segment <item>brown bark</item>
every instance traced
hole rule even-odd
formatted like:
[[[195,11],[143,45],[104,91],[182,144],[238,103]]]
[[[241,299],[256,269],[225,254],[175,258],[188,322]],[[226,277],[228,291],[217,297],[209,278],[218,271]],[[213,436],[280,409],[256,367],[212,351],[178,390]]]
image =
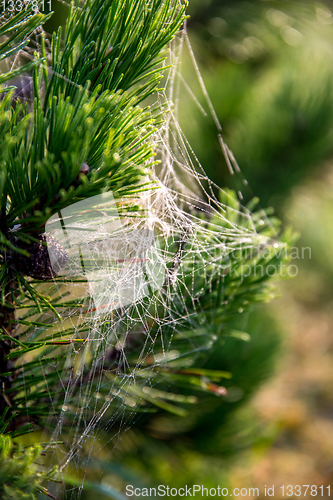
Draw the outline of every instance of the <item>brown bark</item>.
[[[11,404],[10,397],[5,393],[11,386],[12,378],[10,374],[6,375],[12,371],[12,364],[6,358],[12,348],[12,341],[5,339],[0,341],[0,417],[8,406],[10,411]],[[14,331],[15,326],[14,322],[15,318],[15,308],[9,306],[14,304],[12,294],[9,292],[13,289],[17,289],[16,279],[13,276],[6,286],[5,294],[4,294],[7,305],[0,305],[0,328],[3,334],[8,336],[12,336]]]

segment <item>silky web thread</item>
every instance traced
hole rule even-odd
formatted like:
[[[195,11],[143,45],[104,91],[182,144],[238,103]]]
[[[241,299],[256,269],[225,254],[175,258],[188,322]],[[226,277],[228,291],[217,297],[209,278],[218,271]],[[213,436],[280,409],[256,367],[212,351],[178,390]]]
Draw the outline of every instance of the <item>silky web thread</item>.
[[[238,247],[252,248],[264,240],[257,233],[249,211],[240,205],[244,194],[238,192],[240,203],[239,209],[233,209],[239,218],[247,221],[247,229],[237,222],[230,222],[224,217],[227,207],[217,199],[216,193],[219,189],[207,176],[178,122],[179,92],[181,84],[205,117],[214,121],[220,146],[230,175],[242,176],[240,168],[222,136],[222,127],[206,88],[193,52],[185,24],[182,30],[169,46],[169,59],[173,66],[167,72],[165,90],[158,93],[156,102],[167,110],[164,121],[154,136],[157,155],[161,162],[155,173],[159,188],[148,194],[142,194],[140,202],[147,209],[144,224],[153,234],[158,245],[157,258],[165,276],[163,284],[157,292],[153,290],[131,302],[103,307],[102,314],[86,314],[97,306],[91,299],[88,288],[84,288],[87,300],[85,313],[69,307],[63,314],[63,320],[58,329],[71,325],[74,331],[84,324],[88,326],[85,344],[80,348],[74,345],[67,348],[65,365],[66,371],[50,358],[49,364],[57,375],[65,393],[62,409],[52,435],[44,431],[42,441],[65,441],[67,446],[58,445],[57,456],[61,472],[66,472],[66,467],[70,464],[82,472],[102,447],[113,448],[140,415],[135,410],[145,408],[139,403],[153,400],[156,378],[170,361],[181,367],[187,367],[196,354],[211,349],[216,339],[214,335],[202,345],[196,337],[188,334],[181,325],[196,324],[196,316],[202,312],[200,302],[194,293],[198,270],[207,290],[213,280],[208,271],[211,267],[223,277],[223,267],[219,258]],[[180,71],[183,50],[188,50],[208,111],[201,103]],[[118,379],[109,377],[107,390],[105,376],[100,366],[114,349],[118,358],[112,361],[119,364]],[[12,70],[21,64],[21,56],[32,59],[34,50],[40,48],[37,36],[34,47],[22,50],[6,65]],[[58,280],[52,280],[42,289],[53,298],[62,296]],[[126,351],[136,341],[135,334],[142,339],[139,347],[133,347],[137,353],[137,364],[133,367],[127,358]],[[206,222],[213,216],[226,223],[220,233],[207,228]],[[81,270],[78,261],[72,259],[66,272],[68,276],[80,277]],[[69,411],[74,415],[69,431],[65,415]],[[131,230],[142,230],[142,222],[131,222]],[[54,407],[58,396],[52,396],[49,389],[50,410]],[[180,352],[176,349],[179,339],[188,346]],[[70,405],[74,394],[79,394],[77,408]],[[130,222],[125,217],[120,222],[123,231]],[[102,260],[115,259],[105,249]],[[21,79],[23,86],[29,87],[30,81],[28,76]],[[185,260],[193,263],[193,269],[182,267]],[[116,402],[118,406],[106,420],[107,413]],[[82,294],[82,285],[73,285],[71,293],[78,289]],[[174,306],[175,302],[182,304],[181,313]],[[86,370],[88,358],[91,367],[88,374]],[[33,95],[25,99],[33,104]],[[187,304],[187,297],[191,297],[190,308]],[[55,417],[50,413],[50,423]],[[40,36],[44,30],[38,29]],[[112,431],[115,422],[118,426]]]

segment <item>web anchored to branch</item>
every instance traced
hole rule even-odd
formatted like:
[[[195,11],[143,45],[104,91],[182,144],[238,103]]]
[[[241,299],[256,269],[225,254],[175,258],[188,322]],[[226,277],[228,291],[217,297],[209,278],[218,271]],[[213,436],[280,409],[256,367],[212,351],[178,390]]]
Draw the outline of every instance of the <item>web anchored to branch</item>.
[[[222,129],[203,83],[185,28],[170,46],[170,61],[172,65],[167,74],[165,90],[158,93],[155,110],[167,111],[163,120],[153,130],[148,121],[141,137],[144,146],[152,147],[161,162],[153,163],[130,134],[126,147],[133,152],[126,168],[135,168],[138,157],[145,175],[138,188],[133,188],[131,172],[124,170],[129,188],[125,191],[120,178],[98,195],[81,196],[81,200],[59,206],[44,222],[48,257],[39,241],[39,260],[31,271],[32,263],[22,256],[16,265],[25,272],[17,276],[18,286],[22,292],[15,311],[17,348],[12,352],[16,373],[10,389],[15,396],[14,404],[23,421],[29,426],[31,414],[43,429],[44,441],[57,442],[56,459],[66,480],[70,466],[77,468],[77,488],[84,482],[84,467],[107,442],[115,444],[137,415],[154,407],[184,415],[198,400],[187,392],[224,394],[222,372],[211,378],[195,364],[212,349],[217,339],[224,335],[243,335],[230,327],[229,316],[242,314],[253,300],[261,300],[267,287],[268,266],[273,265],[277,268],[286,260],[286,244],[283,239],[277,240],[277,226],[261,209],[253,213],[254,205],[242,206],[242,193],[221,190],[209,180],[182,131],[177,119],[177,89],[182,82],[181,67],[182,50],[188,50],[210,113],[217,127],[217,136],[230,173],[241,176],[240,170],[232,154],[222,139]],[[125,98],[116,93],[107,96],[105,113],[115,113],[122,134],[126,136],[127,125],[125,112],[120,110]],[[36,105],[32,79],[28,75],[21,77],[22,89],[15,92],[32,107]],[[60,80],[65,84],[68,99],[78,83],[62,73]],[[25,221],[12,220],[11,241],[15,242]],[[10,71],[21,64],[20,57],[31,56],[31,49],[25,48],[11,62]],[[177,378],[187,390],[175,394],[168,389]],[[96,171],[105,167],[97,150],[89,154],[98,167]],[[40,64],[49,70],[48,81],[60,74],[48,67],[47,59]],[[47,51],[47,45],[36,36],[34,43],[41,52]],[[78,175],[87,173],[91,164],[78,163]],[[64,124],[55,114],[53,137]],[[64,102],[60,101],[69,121],[76,119]],[[88,91],[87,100],[92,96],[97,102],[101,95]],[[108,149],[115,145],[108,130]],[[41,107],[48,96],[40,93]],[[98,138],[101,127],[90,131]],[[81,158],[74,143],[70,147]],[[79,130],[77,140],[87,132]],[[116,152],[112,160],[116,166],[118,161]],[[33,406],[38,400],[38,412]],[[259,264],[262,272],[255,272]]]

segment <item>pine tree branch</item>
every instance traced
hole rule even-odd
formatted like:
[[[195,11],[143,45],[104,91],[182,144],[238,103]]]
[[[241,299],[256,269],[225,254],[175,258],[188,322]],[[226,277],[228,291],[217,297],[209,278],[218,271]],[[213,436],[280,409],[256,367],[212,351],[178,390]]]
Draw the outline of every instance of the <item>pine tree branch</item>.
[[[9,15],[4,12],[0,18],[0,39],[2,36],[5,40],[0,43],[0,61],[10,58],[24,48],[29,44],[31,35],[52,16],[52,12],[48,14],[42,14],[34,11],[31,3],[14,15]],[[5,73],[0,75],[0,85],[24,73],[29,71],[35,66],[40,64],[41,60],[35,60],[30,63],[25,64],[14,70],[13,69]]]

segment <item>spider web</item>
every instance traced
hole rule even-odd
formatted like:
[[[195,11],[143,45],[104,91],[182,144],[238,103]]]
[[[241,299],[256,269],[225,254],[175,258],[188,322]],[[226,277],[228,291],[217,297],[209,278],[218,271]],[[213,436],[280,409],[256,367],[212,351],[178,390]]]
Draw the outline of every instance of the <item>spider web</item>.
[[[169,57],[172,67],[167,73],[165,89],[158,94],[157,101],[161,109],[167,109],[165,120],[155,134],[154,140],[160,164],[155,169],[156,189],[141,194],[130,200],[116,200],[110,192],[70,206],[49,220],[45,229],[47,239],[55,238],[67,252],[68,261],[56,278],[46,283],[31,282],[36,288],[61,306],[57,310],[60,320],[51,313],[37,313],[28,302],[17,312],[17,318],[47,323],[48,329],[19,327],[20,337],[34,341],[46,335],[50,343],[33,355],[21,357],[23,382],[30,362],[39,358],[49,411],[41,441],[57,442],[55,459],[65,480],[71,471],[79,478],[67,498],[76,498],[84,482],[86,465],[105,448],[112,449],[140,415],[155,406],[181,415],[184,407],[193,403],[193,397],[169,394],[167,388],[172,382],[172,373],[184,373],[191,368],[197,358],[212,348],[222,325],[216,324],[214,314],[218,299],[227,312],[243,282],[242,277],[231,286],[226,281],[239,265],[230,258],[234,252],[270,248],[279,244],[264,229],[271,225],[263,211],[256,217],[242,204],[247,183],[232,153],[223,140],[221,126],[207,92],[192,50],[185,26],[169,48]],[[181,129],[177,117],[181,104],[179,95],[181,84],[206,116],[215,122],[218,141],[230,175],[238,176],[240,188],[236,198],[210,181]],[[184,49],[191,58],[206,105],[206,112],[182,75],[181,65]],[[31,77],[26,75],[13,83],[18,85],[17,97],[33,106]],[[21,50],[7,70],[20,66],[22,59],[32,59],[34,49],[39,49],[40,28],[29,49]],[[201,388],[223,395],[225,389],[199,377]],[[48,244],[52,267],[57,268],[57,255]]]

